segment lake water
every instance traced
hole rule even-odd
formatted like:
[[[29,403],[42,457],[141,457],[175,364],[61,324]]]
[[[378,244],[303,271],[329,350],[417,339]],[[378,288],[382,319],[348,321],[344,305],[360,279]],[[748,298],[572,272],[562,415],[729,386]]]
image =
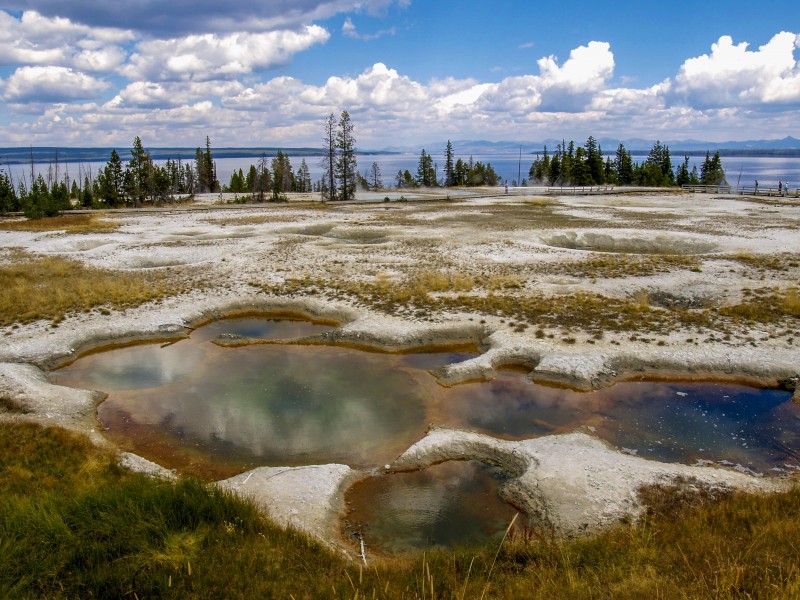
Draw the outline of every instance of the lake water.
[[[735,187],[739,182],[742,187],[752,187],[756,178],[762,187],[777,187],[777,181],[788,181],[791,187],[800,187],[800,157],[723,157],[722,161],[729,183]],[[416,175],[420,155],[406,154],[362,155],[357,157],[358,169],[362,174],[369,170],[373,162],[379,165],[385,188],[394,187],[397,171],[409,170],[412,175]],[[502,180],[514,182],[520,170],[522,178],[527,179],[527,173],[536,155],[523,155],[521,162],[518,155],[493,154],[471,156],[476,161],[491,164]],[[258,157],[246,158],[225,158],[216,160],[218,178],[221,184],[227,184],[232,173],[241,169],[246,174],[251,164],[257,164]],[[61,177],[67,168],[72,179],[83,173],[96,174],[105,167],[105,161],[81,164],[60,164]],[[323,175],[319,157],[304,157],[309,169],[312,181],[318,181]],[[11,173],[17,183],[22,178],[28,179],[30,168],[25,165],[2,166]],[[433,151],[439,179],[443,176],[444,158]],[[699,172],[704,157],[690,157],[690,167],[697,166]],[[48,164],[36,164],[36,172],[47,175]],[[294,171],[299,168],[302,159],[290,157]],[[682,157],[673,155],[672,160],[675,167],[682,162]],[[633,156],[634,161],[642,162],[647,156]],[[469,161],[470,155],[455,155],[465,161]],[[155,161],[161,165],[165,161]]]
[[[630,382],[587,393],[536,385],[520,372],[502,371],[491,381],[443,388],[428,371],[476,356],[463,351],[411,354],[374,353],[339,347],[265,344],[223,348],[211,342],[221,333],[268,339],[299,337],[324,332],[331,326],[300,321],[247,318],[219,321],[196,329],[189,338],[168,344],[145,344],[90,354],[50,374],[58,384],[104,391],[109,396],[98,408],[98,418],[108,437],[120,447],[180,471],[214,481],[259,466],[292,466],[337,462],[364,469],[383,467],[424,436],[429,424],[472,430],[504,439],[522,439],[584,428],[626,452],[653,459],[686,463],[709,461],[762,475],[800,471],[800,406],[791,402],[791,393],[730,384],[686,382]],[[514,511],[496,497],[502,474],[483,465],[462,463],[410,474],[383,476],[363,482],[347,493],[351,503],[350,530],[369,531],[369,542],[385,553],[403,553],[418,548],[489,540],[501,535]]]

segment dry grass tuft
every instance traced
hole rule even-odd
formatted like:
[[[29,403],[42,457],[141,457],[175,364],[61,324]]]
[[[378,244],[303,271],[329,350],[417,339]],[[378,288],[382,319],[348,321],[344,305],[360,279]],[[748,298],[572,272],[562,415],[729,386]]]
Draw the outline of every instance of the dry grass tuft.
[[[645,290],[640,290],[634,294],[634,299],[637,304],[644,310],[650,309],[650,300],[649,293]]]
[[[425,271],[405,276],[377,275],[373,280],[361,281],[325,280],[313,278],[290,279],[278,286],[264,285],[254,280],[251,284],[270,293],[288,296],[305,293],[309,289],[337,298],[348,298],[389,314],[431,315],[445,311],[466,312],[500,317],[541,327],[580,328],[590,334],[601,334],[605,332],[634,332],[664,334],[680,330],[706,331],[711,330],[727,331],[732,325],[748,328],[755,323],[775,323],[800,318],[800,293],[794,287],[782,292],[772,289],[763,290],[739,304],[717,308],[704,303],[689,307],[678,303],[659,306],[645,289],[628,298],[619,298],[588,292],[554,296],[534,293],[525,289],[524,280],[512,275],[496,278],[469,275],[459,272],[441,272]]]
[[[470,291],[476,286],[474,278],[468,274],[459,272],[451,273],[446,273],[435,271],[424,271],[414,275],[409,284],[414,290],[416,296],[425,296],[429,293],[446,292],[463,292]]]
[[[20,413],[25,411],[24,407],[20,403],[13,399],[6,396],[0,395],[0,413],[5,412]]]
[[[103,219],[100,215],[88,214],[80,214],[76,215],[65,215],[32,220],[0,220],[0,229],[10,231],[49,232],[61,231],[72,234],[109,233],[116,231],[120,226],[119,222]]]
[[[761,323],[772,323],[781,321],[787,318],[800,318],[800,300],[797,287],[791,287],[784,291],[774,288],[761,290],[748,299],[738,304],[720,308],[720,314],[739,320]]]
[[[86,311],[99,306],[122,308],[136,306],[152,300],[159,300],[188,290],[177,279],[161,272],[128,273],[88,267],[79,262],[58,257],[47,257],[37,258],[22,253],[15,255],[15,261],[0,266],[0,325],[29,322],[39,319],[51,319],[57,323],[69,312]]]
[[[772,271],[782,273],[800,267],[800,258],[795,254],[788,253],[774,254],[756,254],[749,250],[740,250],[729,258],[762,273],[768,271]]]
[[[563,261],[551,264],[545,264],[538,268],[543,273],[563,275],[582,278],[606,279],[650,276],[661,273],[667,273],[677,270],[689,270],[698,273],[701,269],[701,260],[694,256],[678,255],[633,255],[605,253],[597,253],[579,261]]]
[[[553,199],[545,197],[524,197],[517,200],[527,205],[538,206],[548,206],[552,205],[556,203]]]
[[[216,217],[204,219],[206,222],[222,226],[237,226],[258,225],[272,223],[297,223],[297,216],[281,214],[276,210],[271,210],[266,214],[257,214],[233,216],[220,218]],[[261,207],[265,212],[269,208]]]

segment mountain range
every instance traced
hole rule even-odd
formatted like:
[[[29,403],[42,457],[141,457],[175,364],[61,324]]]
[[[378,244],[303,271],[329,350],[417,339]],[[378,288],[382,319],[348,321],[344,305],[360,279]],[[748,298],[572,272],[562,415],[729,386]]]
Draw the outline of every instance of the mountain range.
[[[670,148],[671,156],[694,155],[704,155],[707,151],[712,152],[720,151],[721,156],[781,156],[800,157],[800,140],[790,136],[782,139],[715,142],[695,140],[661,141]],[[0,149],[0,170],[6,165],[37,163],[77,163],[104,162],[109,159],[112,147],[59,148],[55,147],[9,147]],[[516,155],[521,154],[528,157],[541,153],[546,145],[551,154],[562,140],[550,138],[539,142],[468,140],[452,140],[454,152],[456,156]],[[610,138],[599,138],[598,143],[606,156],[613,154],[621,142],[633,156],[647,155],[655,141],[637,138],[621,140]],[[358,149],[358,155],[375,155],[391,153],[418,154],[423,148],[430,154],[438,156],[444,153],[447,141],[438,141],[416,146],[392,146],[377,150]],[[280,148],[274,147],[254,148],[212,148],[214,159],[274,156]],[[195,152],[194,148],[147,148],[154,160],[179,159],[185,161],[194,161]],[[320,148],[307,147],[299,148],[282,147],[283,152],[292,157],[320,156]],[[129,155],[130,148],[115,148],[125,161]],[[583,145],[586,140],[575,140],[576,145]]]

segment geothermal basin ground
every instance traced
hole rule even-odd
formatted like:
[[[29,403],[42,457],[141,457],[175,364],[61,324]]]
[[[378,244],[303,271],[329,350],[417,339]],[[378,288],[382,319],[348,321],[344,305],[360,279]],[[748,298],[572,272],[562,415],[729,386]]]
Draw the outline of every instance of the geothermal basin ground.
[[[507,195],[490,190],[472,197],[323,205],[301,201],[242,205],[205,203],[138,211],[110,211],[93,216],[85,227],[48,229],[34,231],[7,220],[0,231],[2,267],[43,268],[37,285],[46,302],[38,312],[7,311],[0,322],[0,418],[62,425],[89,434],[97,443],[108,444],[95,417],[102,393],[52,385],[47,371],[101,347],[151,340],[175,341],[202,323],[232,315],[259,314],[300,316],[337,326],[327,332],[291,343],[339,345],[377,351],[422,351],[452,347],[476,347],[480,355],[439,369],[435,377],[444,387],[492,378],[504,367],[522,369],[536,382],[584,390],[599,389],[618,381],[644,379],[715,380],[794,390],[800,373],[800,205],[712,195],[652,192],[583,196],[540,196],[520,188]],[[569,535],[593,530],[637,513],[636,490],[642,485],[688,476],[706,485],[769,490],[788,486],[787,479],[758,477],[716,467],[673,465],[627,455],[583,431],[512,442],[470,432],[432,427],[427,435],[379,471],[418,469],[442,461],[474,459],[503,468],[511,478],[501,493],[513,505]],[[368,473],[345,465],[333,464],[289,468],[264,466],[220,483],[254,498],[277,522],[296,526],[335,544],[345,488]],[[88,292],[71,301],[48,286],[60,276],[77,282],[86,272],[128,285],[97,299]],[[166,470],[125,452],[120,460],[129,467],[170,476]],[[246,338],[219,343],[250,343]]]

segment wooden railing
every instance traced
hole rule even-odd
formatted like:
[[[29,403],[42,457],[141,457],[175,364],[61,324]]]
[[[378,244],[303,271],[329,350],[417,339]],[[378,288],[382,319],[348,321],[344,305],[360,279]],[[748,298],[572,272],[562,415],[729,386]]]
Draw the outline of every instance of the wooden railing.
[[[800,198],[800,188],[788,188],[782,187],[779,191],[778,187],[748,186],[733,187],[729,185],[682,185],[683,191],[698,193],[731,194],[755,196],[798,198]]]
[[[598,185],[593,186],[550,186],[543,188],[545,193],[564,195],[568,195],[572,194],[581,195],[597,194],[612,193],[615,188],[613,185]]]

